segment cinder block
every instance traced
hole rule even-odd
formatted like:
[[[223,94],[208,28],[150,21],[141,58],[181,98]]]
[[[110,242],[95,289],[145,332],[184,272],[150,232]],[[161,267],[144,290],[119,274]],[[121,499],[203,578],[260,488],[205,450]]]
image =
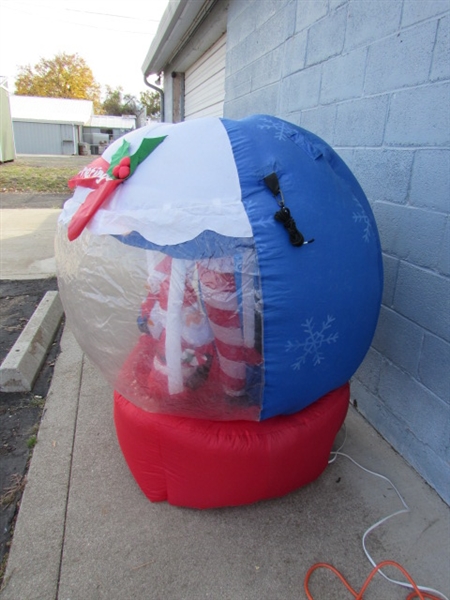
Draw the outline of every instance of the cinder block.
[[[356,372],[354,378],[360,381],[364,385],[366,389],[375,394],[377,393],[382,361],[382,357],[374,348],[370,348],[364,359],[364,360]]]
[[[237,72],[248,66],[251,61],[254,60],[253,53],[255,44],[257,39],[254,33],[252,33],[228,51],[226,59],[226,70],[227,76]]]
[[[324,61],[341,53],[344,45],[347,16],[347,5],[329,14],[318,22],[309,27],[306,60],[306,65],[313,65]]]
[[[334,129],[336,118],[336,108],[333,104],[329,106],[322,106],[312,109],[303,111],[301,118],[301,126],[306,129],[314,133],[323,139],[329,144],[333,145]]]
[[[373,149],[367,148],[361,149],[357,148],[354,152],[353,172],[371,202],[382,201],[406,204],[414,155],[413,151],[407,150]]]
[[[438,269],[439,273],[446,276],[450,276],[450,218],[447,216],[447,221],[442,242],[442,246],[440,251],[440,255],[438,265]]]
[[[255,11],[253,5],[248,5],[241,7],[239,3],[231,2],[228,13],[227,44],[227,52],[239,44],[249,35],[255,31],[256,27],[255,18],[254,19]],[[239,18],[235,18],[238,8],[242,8],[238,14]]]
[[[345,147],[347,148],[340,148],[335,145],[333,147],[340,157],[350,169],[353,173],[354,157],[355,150],[351,148]]]
[[[294,34],[295,23],[293,23],[292,10],[281,10],[276,13],[268,20],[261,25],[252,35],[246,38],[251,44],[248,48],[247,60],[255,60],[269,53],[279,46],[284,44],[286,40]],[[256,20],[257,9],[256,8],[255,15]]]
[[[296,31],[301,31],[309,27],[314,23],[325,16],[328,11],[328,0],[304,0],[301,2],[297,2],[296,27]]]
[[[375,427],[378,431],[403,457],[435,489],[446,502],[450,502],[450,472],[445,456],[447,450],[436,452],[425,442],[419,441],[412,431],[407,427],[403,421],[395,418],[390,411],[386,409],[383,403],[376,398],[371,403],[369,398],[362,396],[362,401],[357,404],[362,407],[361,412]]]
[[[238,119],[257,113],[278,114],[277,110],[279,86],[276,84],[262,88],[256,91],[226,103],[224,107],[224,114],[227,118]]]
[[[225,78],[225,97],[227,102],[230,102],[235,99],[250,93],[251,89],[251,67],[247,67],[229,75]]]
[[[426,333],[424,337],[423,347],[418,369],[420,381],[435,394],[448,404],[450,404],[450,378],[449,374],[450,356],[450,344],[436,336]]]
[[[360,380],[353,378],[351,382],[351,399],[357,402],[357,409],[378,431],[382,432],[384,423],[389,420],[393,419],[392,415],[377,395],[367,389]]]
[[[397,239],[396,250],[395,254],[399,256],[405,256],[409,262],[419,266],[431,269],[437,269],[440,258],[440,253],[445,234],[445,230],[448,219],[445,215],[432,211],[409,207],[407,214],[407,218],[403,226]]]
[[[247,115],[258,113],[277,114],[278,107],[279,87],[278,83],[262,88],[251,93],[249,97],[249,108]]]
[[[427,0],[423,2],[419,2],[416,0],[404,0],[403,5],[402,26],[405,27],[432,17],[438,15],[445,13],[449,11],[449,5],[447,0]]]
[[[445,146],[450,144],[450,113],[448,109],[450,98],[450,90],[448,84],[438,83],[397,92],[392,95],[391,104],[386,128],[385,141],[388,145],[413,146]]]
[[[450,504],[450,470],[448,467],[448,460],[444,456],[445,452],[435,452],[426,445],[422,445],[418,448],[412,447],[415,452],[411,452],[407,448],[403,454],[405,458],[413,467],[437,492],[447,504]],[[411,436],[408,431],[405,437],[407,441]]]
[[[450,341],[450,313],[449,309],[450,287],[450,280],[435,273],[409,264],[402,261],[399,266],[399,270],[393,308],[405,316],[446,341]]]
[[[372,402],[376,402],[377,398],[376,395],[371,392],[362,384],[360,380],[353,376],[350,383],[350,395],[351,401],[356,400],[357,408],[362,414],[366,413],[360,408],[366,404],[372,404]]]
[[[240,17],[243,12],[249,7],[249,0],[233,0],[229,3],[228,10],[228,16],[227,18],[228,22],[228,26],[229,26]],[[254,2],[250,3],[254,5]]]
[[[328,61],[323,65],[322,82],[320,100],[323,105],[361,96],[363,89],[367,48],[362,48],[337,57]]]
[[[379,395],[399,421],[403,422],[406,426],[421,443],[426,445],[442,456],[449,453],[448,442],[448,425],[450,417],[450,406],[409,375],[387,361],[382,365],[379,387]]]
[[[293,36],[295,32],[296,2],[289,0],[265,0],[263,11],[258,0],[254,3],[253,16],[257,29],[264,32],[265,35],[270,35],[270,32],[277,30],[279,23],[282,24],[283,40]],[[264,30],[260,29],[266,24],[269,26]]]
[[[296,112],[292,112],[285,114],[281,112],[279,112],[280,118],[285,120],[296,125],[301,126],[301,118],[302,114],[301,110]]]
[[[377,0],[377,2],[368,2],[365,0],[355,0],[349,3],[348,10],[348,18],[345,45],[346,50],[365,45],[396,32],[399,26],[401,17],[402,5],[402,1],[382,0]]]
[[[243,108],[247,106],[247,100],[246,102],[247,95],[236,98],[234,98],[227,100],[226,98],[224,105],[224,118],[237,119],[242,118],[245,114],[245,108]]]
[[[374,207],[374,211],[379,229],[382,247],[385,252],[419,266],[431,269],[436,269],[439,261],[440,252],[446,224],[446,218],[442,214],[407,206],[402,206],[381,202],[377,202]]]
[[[450,78],[450,28],[449,17],[444,17],[439,20],[436,43],[434,49],[432,67],[430,77],[431,80],[442,80]]]
[[[250,67],[251,90],[253,91],[269,85],[279,80],[282,67],[282,63],[284,51],[283,45],[279,47],[252,63]]]
[[[225,82],[226,96],[226,100],[229,101],[271,84],[279,80],[283,55],[283,48],[280,47],[251,63],[238,71],[233,72],[227,75]]]
[[[384,127],[388,103],[388,96],[379,96],[375,97],[348,101],[338,105],[334,144],[338,146],[380,146],[383,140]]]
[[[417,438],[413,431],[409,429],[403,419],[399,419],[392,413],[388,404],[370,392],[357,380],[353,380],[351,386],[351,398],[357,400],[359,411],[376,429],[427,481],[441,496],[446,502],[450,502],[450,471],[444,456],[449,452],[445,446],[446,436],[441,442],[441,448],[436,452],[424,441]],[[403,390],[397,390],[397,394],[403,393]],[[396,403],[395,396],[391,402]]]
[[[47,292],[19,337],[0,367],[0,391],[7,392],[30,391],[62,319],[63,310],[58,291]]]
[[[450,150],[446,149],[435,149],[431,150],[421,149],[415,152],[414,162],[412,172],[410,195],[410,203],[419,207],[425,207],[448,214],[450,210],[450,199],[449,195],[450,185]]]
[[[388,307],[392,307],[394,298],[395,288],[397,280],[398,271],[399,265],[399,260],[396,258],[383,253],[384,282],[383,295],[382,301],[384,305]]]
[[[373,342],[373,348],[383,355],[391,360],[394,364],[410,373],[411,375],[416,376],[419,362],[423,336],[423,329],[414,323],[388,308],[382,306],[378,323]]]
[[[331,11],[338,9],[341,6],[345,4],[349,0],[330,0],[330,4],[329,6]]]
[[[365,84],[365,94],[373,94],[419,84],[428,81],[436,34],[437,22],[433,21],[415,27],[374,43],[369,48]]]
[[[306,55],[307,31],[303,31],[287,39],[284,48],[285,54],[282,69],[283,76],[287,76],[304,68],[305,65]]]
[[[286,113],[298,111],[317,106],[319,98],[321,77],[321,70],[320,66],[308,68],[292,75],[282,80],[280,102],[280,109]]]

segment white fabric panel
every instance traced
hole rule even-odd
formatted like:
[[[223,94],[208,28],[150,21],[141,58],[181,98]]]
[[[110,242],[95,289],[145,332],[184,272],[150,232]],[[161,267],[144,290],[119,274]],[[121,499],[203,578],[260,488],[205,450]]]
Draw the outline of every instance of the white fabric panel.
[[[223,106],[225,95],[225,69],[226,47],[226,35],[223,35],[209,50],[186,71],[185,76],[185,120],[207,116],[223,116]]]
[[[94,234],[125,234],[135,230],[146,239],[158,245],[172,245],[191,240],[205,230],[211,230],[223,235],[235,237],[252,237],[252,230],[242,202],[238,175],[228,135],[220,120],[216,118],[205,118],[174,124],[162,123],[138,129],[125,136],[131,145],[130,149],[131,155],[136,151],[144,137],[168,136],[136,170],[130,178],[117,188],[91,220],[87,227]],[[66,202],[61,218],[66,224],[90,191],[78,186],[73,197]],[[122,142],[123,138],[110,145],[103,154],[103,158],[109,163]]]

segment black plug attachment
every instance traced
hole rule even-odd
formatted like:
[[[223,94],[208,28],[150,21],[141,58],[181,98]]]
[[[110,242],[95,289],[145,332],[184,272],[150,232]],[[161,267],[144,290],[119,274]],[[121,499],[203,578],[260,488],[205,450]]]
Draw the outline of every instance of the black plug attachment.
[[[274,216],[275,220],[283,224],[289,235],[290,243],[294,246],[300,247],[305,244],[312,243],[314,239],[307,241],[304,240],[304,236],[302,234],[297,228],[295,221],[291,215],[290,210],[285,205],[283,194],[280,188],[278,178],[275,171],[264,178],[264,182],[277,200],[280,207],[280,210],[276,212]]]

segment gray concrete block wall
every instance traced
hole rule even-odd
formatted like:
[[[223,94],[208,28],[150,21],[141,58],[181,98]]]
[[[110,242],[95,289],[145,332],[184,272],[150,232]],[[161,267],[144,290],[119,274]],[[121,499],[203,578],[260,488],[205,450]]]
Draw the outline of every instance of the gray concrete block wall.
[[[230,0],[228,18],[225,117],[238,118],[259,112],[271,113],[309,129],[332,145],[355,173],[371,203],[380,230],[385,274],[383,304],[373,344],[353,381],[352,392],[362,413],[446,500],[450,503],[450,374],[450,102],[450,4],[446,0]]]

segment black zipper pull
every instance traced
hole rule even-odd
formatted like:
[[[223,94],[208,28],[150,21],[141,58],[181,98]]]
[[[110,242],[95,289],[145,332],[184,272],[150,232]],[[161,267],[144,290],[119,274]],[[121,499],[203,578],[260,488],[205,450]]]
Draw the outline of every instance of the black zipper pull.
[[[313,242],[314,240],[305,241],[304,237],[297,227],[295,221],[291,215],[290,210],[285,205],[284,198],[279,183],[277,175],[273,172],[264,178],[265,183],[276,199],[281,209],[274,214],[275,220],[283,224],[289,235],[290,243],[294,246],[299,247]]]

